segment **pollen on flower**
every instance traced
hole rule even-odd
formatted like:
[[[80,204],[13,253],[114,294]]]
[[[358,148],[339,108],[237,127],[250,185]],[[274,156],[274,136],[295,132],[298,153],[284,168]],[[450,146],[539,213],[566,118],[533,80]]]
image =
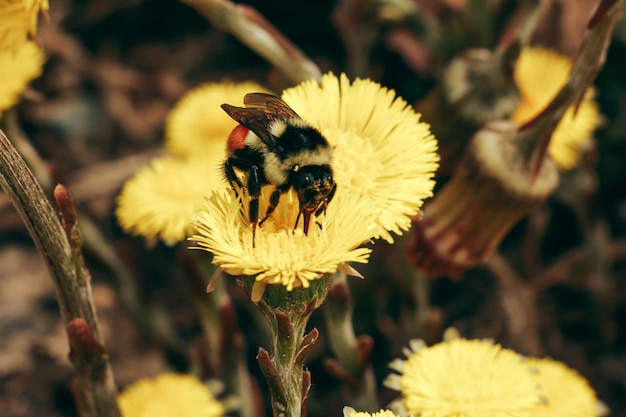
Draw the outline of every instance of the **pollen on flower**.
[[[135,176],[126,182],[118,199],[116,214],[121,226],[126,232],[152,239],[160,239],[169,245],[183,240],[193,233],[192,219],[194,211],[213,190],[226,184],[221,171],[221,161],[223,157],[216,150],[211,157],[203,158],[180,159],[171,157],[165,157],[153,160],[152,164],[138,171]]]
[[[512,120],[522,124],[531,120],[547,107],[567,81],[573,64],[569,58],[547,49],[527,47],[522,50],[514,72],[514,79],[522,99],[518,107],[511,116]],[[573,168],[579,160],[581,152],[590,147],[590,141],[594,131],[598,128],[601,119],[598,106],[594,99],[594,89],[589,88],[580,103],[568,109],[553,133],[548,150],[549,154],[556,163],[560,169],[567,170]]]
[[[320,84],[312,80],[284,91],[282,97],[299,115],[321,131],[333,148],[333,175],[338,185],[356,191],[362,200],[362,204],[381,212],[378,221],[380,225],[377,235],[391,242],[393,238],[389,231],[399,235],[410,227],[411,220],[418,212],[425,198],[432,196],[434,171],[438,168],[437,141],[431,133],[430,128],[410,106],[394,92],[370,80],[357,79],[352,83],[343,73],[339,78],[332,74],[325,74]]]
[[[200,154],[207,154],[214,151],[213,143],[221,140],[222,148],[226,148],[226,140],[231,132],[238,124],[220,108],[221,104],[226,103],[243,105],[243,97],[249,92],[264,92],[268,90],[253,81],[235,83],[230,82],[205,84],[191,90],[179,101],[169,115],[166,122],[166,148],[173,154],[184,157],[194,156]]]
[[[119,395],[118,400],[121,412],[123,417],[221,417],[225,411],[223,406],[213,395],[209,389],[196,378],[188,375],[169,373],[164,373],[152,379],[143,379],[130,386]]]
[[[45,58],[43,53],[39,47],[32,41],[25,41],[13,50],[2,50],[0,47],[0,61],[2,64],[0,67],[0,89],[0,117],[2,112],[13,106],[18,102],[20,94],[25,90],[29,82],[36,78],[41,74],[42,68]]]
[[[288,291],[301,286],[307,288],[310,282],[335,271],[343,264],[349,262],[363,263],[367,261],[371,249],[358,247],[373,236],[376,230],[375,215],[361,206],[357,196],[345,189],[338,189],[335,198],[329,206],[325,215],[312,220],[308,235],[304,235],[301,215],[299,223],[295,228],[299,210],[298,198],[293,191],[283,194],[275,211],[262,225],[257,227],[253,245],[252,229],[248,220],[248,195],[242,189],[237,196],[233,190],[221,189],[214,192],[197,213],[195,222],[198,232],[192,238],[197,248],[213,252],[213,262],[232,275],[256,276],[256,288],[252,290],[258,299],[266,285],[283,285]],[[266,187],[260,199],[260,213],[266,213],[271,187]]]
[[[543,403],[538,406],[534,416],[539,417],[558,417],[562,416],[575,417],[598,417],[601,413],[603,407],[599,402],[593,389],[585,379],[579,373],[560,362],[549,359],[541,359],[533,358],[528,360],[528,364],[536,371],[534,375],[545,399]]]
[[[495,417],[505,415],[515,417],[531,417],[540,401],[540,392],[532,375],[531,368],[526,364],[521,356],[512,351],[487,341],[455,338],[427,348],[421,343],[417,351],[406,350],[407,359],[403,361],[394,361],[393,369],[401,374],[391,374],[385,381],[385,386],[401,391],[401,398],[393,407],[413,415],[429,417]]]

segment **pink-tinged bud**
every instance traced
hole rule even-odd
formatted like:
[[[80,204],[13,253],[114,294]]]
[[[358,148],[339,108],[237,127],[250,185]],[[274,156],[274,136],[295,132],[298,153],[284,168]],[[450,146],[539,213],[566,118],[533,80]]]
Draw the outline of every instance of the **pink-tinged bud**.
[[[522,158],[522,145],[516,124],[508,122],[495,122],[489,124],[474,136],[463,158],[457,167],[451,179],[423,208],[423,220],[414,223],[415,233],[406,250],[411,262],[432,277],[447,275],[454,278],[459,276],[463,271],[480,263],[495,250],[512,227],[554,191],[559,181],[558,169],[548,157],[544,160],[536,176]]]

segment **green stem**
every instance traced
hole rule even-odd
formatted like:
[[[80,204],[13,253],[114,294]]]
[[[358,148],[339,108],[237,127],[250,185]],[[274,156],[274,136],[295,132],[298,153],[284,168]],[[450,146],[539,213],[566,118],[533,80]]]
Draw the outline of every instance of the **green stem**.
[[[353,301],[346,280],[345,273],[338,272],[329,292],[324,310],[326,321],[330,348],[337,360],[330,359],[325,362],[326,368],[343,382],[342,391],[345,402],[360,411],[371,412],[379,411],[380,407],[377,401],[376,382],[370,359],[371,352],[373,345],[373,340],[370,336],[364,335],[356,337],[353,326]]]
[[[332,280],[332,276],[324,276],[310,284],[309,288],[300,287],[288,292],[282,285],[268,285],[261,299],[257,305],[269,323],[273,341],[273,350],[271,359],[265,350],[261,349],[257,358],[262,371],[268,383],[271,396],[273,413],[274,417],[304,417],[306,413],[306,398],[310,383],[308,372],[304,371],[304,358],[317,339],[318,333],[315,329],[305,336],[305,330],[311,313],[320,306],[325,298]],[[250,290],[253,283],[248,281],[244,285]]]

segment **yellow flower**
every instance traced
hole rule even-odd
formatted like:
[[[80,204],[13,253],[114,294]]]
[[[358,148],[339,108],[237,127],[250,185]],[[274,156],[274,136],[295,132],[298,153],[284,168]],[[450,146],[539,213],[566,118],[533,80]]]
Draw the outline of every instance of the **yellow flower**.
[[[546,401],[538,407],[534,414],[535,417],[598,417],[601,413],[601,407],[592,388],[587,381],[574,370],[569,368],[564,363],[548,359],[533,359],[528,359],[528,364],[537,370],[535,375]]]
[[[396,414],[389,410],[381,410],[377,412],[373,413],[363,412],[358,412],[354,409],[350,407],[344,407],[343,412],[343,417],[397,417]]]
[[[49,8],[48,0],[0,0],[0,50],[12,50],[18,47],[27,40],[28,35],[34,35],[36,31],[38,15],[42,11],[46,12]]]
[[[118,398],[120,408],[123,417],[221,417],[225,411],[221,403],[215,399],[211,391],[196,378],[191,376],[182,374],[164,373],[153,379],[143,379],[127,388]]]
[[[252,297],[254,301],[259,301],[267,284],[281,284],[289,291],[300,286],[308,288],[309,282],[320,278],[325,274],[334,272],[348,262],[366,262],[371,249],[357,247],[372,237],[377,227],[372,213],[364,207],[356,194],[344,188],[339,188],[325,215],[312,220],[308,235],[303,235],[302,218],[294,229],[299,210],[298,197],[293,191],[283,194],[274,213],[261,227],[257,227],[253,246],[252,230],[248,220],[248,195],[240,189],[241,201],[232,190],[226,188],[215,191],[198,212],[195,222],[199,233],[192,237],[199,249],[204,249],[214,254],[213,262],[232,275],[256,276]],[[260,199],[260,213],[266,213],[270,192],[266,187]]]
[[[522,357],[512,351],[487,341],[456,338],[427,348],[421,341],[412,341],[410,350],[406,350],[407,360],[397,359],[389,365],[401,375],[391,374],[385,381],[386,386],[400,391],[402,396],[400,403],[402,411],[422,417],[531,417],[540,401],[540,393],[530,367],[525,363]]]
[[[220,108],[221,104],[243,105],[243,97],[249,92],[264,92],[268,90],[253,82],[243,82],[239,83],[211,83],[200,86],[187,93],[170,113],[166,122],[166,147],[172,154],[184,157],[207,154],[214,151],[214,141],[221,141],[221,146],[225,149],[227,140],[230,133],[238,124]]]
[[[521,101],[518,107],[512,115],[510,119],[522,124],[531,120],[547,107],[567,81],[572,67],[572,62],[566,57],[547,49],[526,47],[522,51],[515,68],[514,79],[521,96]],[[587,148],[593,133],[600,123],[599,107],[594,100],[594,90],[590,88],[585,94],[577,109],[573,106],[568,109],[553,133],[548,150],[549,154],[561,169],[566,170],[570,169],[578,162],[581,152]]]
[[[0,117],[5,110],[13,106],[18,102],[20,94],[25,90],[29,82],[40,75],[44,61],[44,55],[40,48],[36,46],[34,42],[29,41],[23,43],[14,50],[0,50],[0,92]]]
[[[206,158],[179,159],[172,157],[164,157],[153,161],[151,165],[142,169],[126,183],[118,199],[117,216],[121,225],[126,232],[152,239],[160,239],[169,245],[181,241],[193,233],[192,217],[195,210],[202,202],[205,197],[218,187],[225,187],[226,183],[221,172],[221,161],[226,157],[223,149],[221,155],[216,151]]]
[[[301,117],[320,130],[334,149],[333,164],[334,177],[339,189],[345,187],[357,192],[361,199],[361,205],[380,212],[378,220],[381,229],[376,233],[391,243],[393,239],[389,232],[400,234],[411,226],[411,218],[417,215],[424,199],[431,196],[434,185],[433,177],[438,165],[437,144],[428,124],[420,121],[420,116],[402,99],[390,90],[370,80],[356,79],[352,84],[344,73],[338,78],[332,74],[327,74],[322,77],[321,83],[311,80],[284,91],[282,97]],[[333,200],[329,206],[337,205]]]

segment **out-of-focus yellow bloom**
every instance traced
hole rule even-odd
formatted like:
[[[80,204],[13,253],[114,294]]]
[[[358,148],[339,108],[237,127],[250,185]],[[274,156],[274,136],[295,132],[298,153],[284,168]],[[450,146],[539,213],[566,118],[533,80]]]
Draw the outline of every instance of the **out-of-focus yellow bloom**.
[[[48,0],[0,0],[0,50],[14,50],[27,40],[28,36],[33,36],[36,32],[37,22],[39,14],[48,10],[49,8]]]
[[[574,370],[560,362],[549,359],[529,359],[528,364],[537,370],[535,377],[545,398],[545,402],[538,407],[534,414],[535,417],[597,417],[602,414],[602,407],[596,397],[594,390],[584,378]]]
[[[31,41],[25,41],[13,50],[4,50],[0,49],[0,117],[2,116],[2,112],[12,107],[18,102],[20,94],[25,90],[29,82],[40,75],[45,58],[43,53],[37,45]],[[0,29],[2,24],[0,21]]]
[[[254,82],[249,82],[232,83],[228,82],[220,83],[211,83],[199,86],[186,94],[169,114],[166,124],[166,147],[172,154],[183,157],[194,157],[198,155],[209,155],[215,151],[215,142],[221,143],[221,148],[225,149],[228,136],[238,124],[221,109],[220,105],[225,103],[243,106],[243,98],[247,93],[256,92],[267,92],[265,88]]]
[[[169,245],[183,240],[192,234],[194,230],[192,222],[194,211],[215,188],[228,186],[221,172],[220,162],[226,157],[223,149],[221,156],[213,155],[208,158],[181,159],[172,157],[164,157],[153,161],[151,165],[142,169],[126,183],[118,199],[118,206],[116,212],[119,221],[124,230],[129,233],[142,236],[148,239],[160,239]]]
[[[344,407],[343,412],[343,417],[398,417],[396,414],[389,410],[381,410],[377,412],[373,413],[363,412],[358,412],[354,409],[350,407]]]
[[[124,392],[120,394],[118,400],[121,411],[123,417],[221,417],[225,411],[223,406],[213,395],[209,389],[196,378],[191,376],[182,374],[164,373],[153,379],[143,379],[128,387]]]
[[[232,275],[256,276],[256,280],[252,293],[252,300],[259,301],[267,284],[277,284],[285,286],[288,291],[301,286],[308,288],[311,281],[321,278],[324,274],[333,273],[344,264],[350,262],[366,263],[371,249],[357,247],[373,236],[377,227],[372,213],[365,207],[357,194],[344,188],[339,188],[325,215],[312,220],[308,235],[303,235],[302,218],[296,227],[296,220],[300,210],[297,196],[292,190],[282,196],[274,213],[257,229],[253,244],[252,230],[248,220],[248,196],[243,189],[239,191],[239,198],[229,189],[219,189],[204,203],[196,218],[197,234],[192,237],[198,248],[214,253],[213,262]],[[260,199],[260,213],[265,213],[269,202],[270,191],[266,189]]]
[[[333,164],[334,177],[339,189],[344,187],[356,191],[362,200],[361,205],[379,213],[378,221],[381,227],[377,235],[390,242],[394,240],[389,232],[400,234],[410,227],[411,220],[419,211],[425,198],[432,196],[434,173],[438,166],[437,141],[431,133],[429,125],[421,121],[418,113],[394,92],[371,80],[357,79],[352,83],[343,73],[339,78],[332,74],[327,74],[322,77],[321,83],[311,80],[284,91],[281,98],[304,119],[320,130],[334,149]]]
[[[385,385],[401,392],[402,398],[396,404],[402,414],[418,415],[422,417],[532,417],[540,401],[540,392],[533,377],[531,369],[517,353],[487,341],[456,338],[427,348],[422,341],[412,341],[410,350],[405,350],[406,360],[397,359],[389,365],[400,374],[391,374],[385,381]]]
[[[522,50],[515,69],[514,78],[521,96],[521,102],[510,118],[515,121],[522,124],[531,120],[547,107],[567,81],[572,67],[570,59],[548,49],[527,47]],[[569,170],[578,162],[581,152],[588,148],[593,133],[600,123],[600,116],[598,106],[594,99],[593,89],[589,88],[577,108],[573,106],[568,109],[553,133],[548,150],[549,154],[561,169]]]

